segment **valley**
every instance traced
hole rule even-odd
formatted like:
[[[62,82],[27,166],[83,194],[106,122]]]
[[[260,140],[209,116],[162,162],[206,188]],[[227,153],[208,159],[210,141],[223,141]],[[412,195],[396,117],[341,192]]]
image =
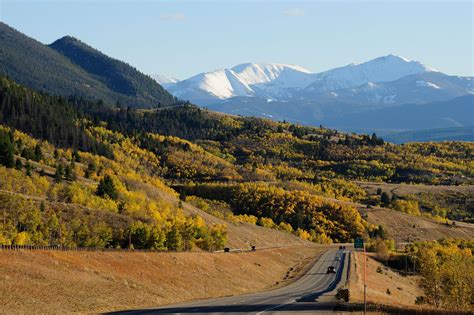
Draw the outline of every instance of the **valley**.
[[[231,68],[201,73],[184,80],[159,75],[150,77],[128,63],[112,57],[73,36],[64,36],[46,45],[0,21],[0,239],[0,313],[190,312],[323,312],[361,306],[361,254],[353,252],[352,243],[362,241],[369,254],[370,302],[380,307],[465,312],[472,311],[472,265],[474,246],[474,143],[471,138],[473,92],[472,77],[448,75],[416,61],[391,54],[363,62],[314,73],[300,66],[277,63],[244,63]],[[345,303],[335,298],[338,289],[349,289],[352,299]],[[409,265],[418,270],[418,277],[408,276]]]

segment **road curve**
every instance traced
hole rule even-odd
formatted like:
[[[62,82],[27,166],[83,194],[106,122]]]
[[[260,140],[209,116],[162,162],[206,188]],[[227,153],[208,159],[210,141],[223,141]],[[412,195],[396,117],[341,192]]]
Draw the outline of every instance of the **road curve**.
[[[146,309],[115,312],[109,314],[171,314],[235,314],[242,313],[265,314],[276,313],[280,314],[307,313],[326,313],[334,310],[337,304],[335,297],[336,290],[346,283],[348,268],[348,251],[340,250],[334,248],[326,251],[302,277],[287,286],[268,291],[229,297],[210,299]],[[335,266],[336,274],[326,274],[328,266]]]

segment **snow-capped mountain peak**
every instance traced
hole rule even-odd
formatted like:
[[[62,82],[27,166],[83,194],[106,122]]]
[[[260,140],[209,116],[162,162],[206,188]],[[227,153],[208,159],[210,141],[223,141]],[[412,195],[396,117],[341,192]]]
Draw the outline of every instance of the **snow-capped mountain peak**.
[[[248,84],[262,84],[278,80],[286,85],[301,85],[301,83],[296,81],[300,78],[312,74],[310,71],[300,66],[274,63],[244,63],[246,64],[241,64],[234,67],[232,69],[240,78]]]
[[[173,84],[179,82],[179,79],[173,77],[159,74],[155,74],[150,76],[161,85]]]
[[[230,69],[221,69],[199,74],[184,80],[168,86],[168,90],[176,96],[183,99],[190,99],[196,102],[200,102],[212,100],[221,100],[237,96],[252,96],[264,94],[266,97],[281,96],[281,89],[296,88],[301,89],[312,83],[314,74],[300,66],[274,63],[245,63],[236,66]]]
[[[352,64],[322,72],[317,75],[317,79],[312,85],[308,87],[308,91],[315,92],[336,91],[334,90],[359,86],[371,82],[387,82],[396,80],[409,75],[417,74],[436,70],[428,67],[417,61],[412,61],[404,57],[391,54],[385,56],[379,57],[363,63],[356,64]]]
[[[223,69],[202,73],[181,81],[158,79],[170,92],[179,98],[189,100],[197,104],[205,106],[235,97],[246,97],[265,100],[286,101],[298,99],[310,101],[319,100],[326,102],[326,97],[341,100],[351,94],[367,93],[368,100],[377,102],[387,96],[392,100],[395,94],[387,89],[384,83],[392,82],[409,76],[440,73],[422,63],[397,55],[390,54],[361,63],[355,63],[318,73],[314,73],[300,66],[280,63],[243,63],[227,69]],[[434,90],[440,85],[431,81],[425,80],[424,87]],[[414,88],[421,88],[422,83],[418,83]]]

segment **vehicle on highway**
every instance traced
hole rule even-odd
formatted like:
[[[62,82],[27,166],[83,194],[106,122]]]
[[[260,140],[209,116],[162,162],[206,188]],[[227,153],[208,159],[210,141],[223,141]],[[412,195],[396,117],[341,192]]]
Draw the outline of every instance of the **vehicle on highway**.
[[[327,274],[334,273],[334,274],[336,273],[335,268],[334,266],[330,266],[327,268],[327,272],[326,272]]]

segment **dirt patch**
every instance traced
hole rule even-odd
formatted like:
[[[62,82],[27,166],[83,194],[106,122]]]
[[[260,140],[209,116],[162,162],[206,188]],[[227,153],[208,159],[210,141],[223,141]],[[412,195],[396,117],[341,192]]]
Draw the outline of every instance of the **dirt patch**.
[[[36,251],[0,252],[0,313],[93,313],[118,310],[149,307],[209,297],[225,296],[258,291],[284,284],[296,276],[294,271],[303,269],[302,262],[308,263],[323,251],[325,247],[311,246],[292,247],[245,253],[114,253],[92,252],[46,252]]]

